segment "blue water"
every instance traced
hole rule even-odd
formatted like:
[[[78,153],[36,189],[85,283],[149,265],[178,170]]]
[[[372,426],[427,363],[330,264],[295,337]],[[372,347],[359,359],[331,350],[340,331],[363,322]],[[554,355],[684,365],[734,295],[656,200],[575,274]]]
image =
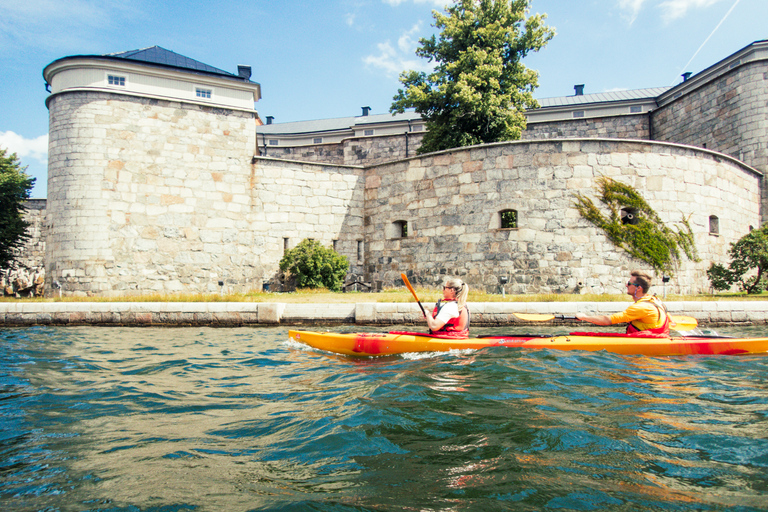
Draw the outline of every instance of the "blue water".
[[[476,351],[358,360],[321,353],[288,341],[287,328],[35,328],[0,329],[0,509],[6,511],[180,511],[301,510],[322,511],[665,510],[768,510],[768,356],[656,358],[597,353],[495,348]],[[764,327],[720,330],[732,335],[762,335]]]

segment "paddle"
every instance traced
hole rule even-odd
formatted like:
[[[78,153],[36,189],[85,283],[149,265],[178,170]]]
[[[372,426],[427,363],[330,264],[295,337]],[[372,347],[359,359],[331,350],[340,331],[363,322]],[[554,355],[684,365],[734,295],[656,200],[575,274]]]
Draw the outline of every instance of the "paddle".
[[[410,291],[417,302],[424,316],[426,317],[426,313],[414,289],[409,281],[407,277],[404,273],[401,273],[401,277],[403,281],[408,289]]]
[[[684,316],[670,315],[671,324],[669,328],[679,331],[687,331],[696,329],[698,325],[697,321],[695,318],[688,316]],[[546,321],[557,319],[564,320],[572,320],[576,319],[575,316],[571,316],[548,314],[533,314],[513,313],[516,317],[522,320],[535,322]]]

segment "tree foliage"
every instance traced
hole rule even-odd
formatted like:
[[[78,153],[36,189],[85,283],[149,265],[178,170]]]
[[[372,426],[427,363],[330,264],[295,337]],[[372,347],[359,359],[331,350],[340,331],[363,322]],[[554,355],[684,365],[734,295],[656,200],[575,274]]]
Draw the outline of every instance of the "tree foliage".
[[[692,231],[685,216],[681,221],[682,229],[674,230],[666,226],[658,215],[634,188],[606,177],[597,179],[601,194],[600,201],[609,208],[609,216],[605,217],[590,199],[580,194],[576,195],[575,207],[583,217],[602,229],[613,243],[635,257],[649,264],[656,272],[671,274],[680,257],[680,249],[691,261],[699,261]],[[632,212],[632,219],[629,223],[622,216],[622,209],[626,217],[628,211]]]
[[[759,293],[768,288],[768,223],[760,228],[753,230],[736,242],[731,244],[729,251],[731,262],[727,268],[720,264],[712,264],[707,271],[707,275],[713,287],[717,290],[728,290],[736,283],[740,290],[749,293]]]
[[[458,0],[446,9],[448,16],[433,10],[434,26],[441,30],[439,37],[422,38],[416,55],[435,63],[434,71],[428,74],[411,70],[401,73],[400,80],[404,87],[394,96],[390,112],[404,112],[406,108],[413,108],[425,119],[427,130],[418,153],[423,153],[483,143],[519,139],[526,126],[525,110],[539,106],[532,94],[538,83],[538,72],[526,68],[521,61],[529,52],[541,50],[555,34],[553,29],[544,25],[545,15],[538,14],[527,17],[531,0]]]
[[[30,224],[23,220],[24,209],[23,202],[29,199],[31,190],[36,179],[26,175],[26,167],[22,167],[15,153],[8,155],[6,149],[0,148],[0,267],[9,267],[13,265],[16,257],[16,250],[22,247],[25,242],[29,237],[27,230]]]
[[[286,252],[279,265],[281,271],[295,276],[297,288],[326,288],[332,291],[339,291],[346,275],[349,265],[348,259],[330,248],[323,247],[319,242],[311,239],[304,239],[301,243]]]

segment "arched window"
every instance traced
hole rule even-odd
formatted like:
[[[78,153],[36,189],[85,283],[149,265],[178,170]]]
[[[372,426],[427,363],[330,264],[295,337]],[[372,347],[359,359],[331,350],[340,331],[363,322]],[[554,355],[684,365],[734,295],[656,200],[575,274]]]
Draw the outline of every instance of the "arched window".
[[[709,233],[712,235],[719,235],[719,219],[716,215],[711,215],[709,218]]]
[[[507,209],[499,212],[500,224],[499,223],[501,229],[514,229],[518,228],[518,212],[513,209]]]

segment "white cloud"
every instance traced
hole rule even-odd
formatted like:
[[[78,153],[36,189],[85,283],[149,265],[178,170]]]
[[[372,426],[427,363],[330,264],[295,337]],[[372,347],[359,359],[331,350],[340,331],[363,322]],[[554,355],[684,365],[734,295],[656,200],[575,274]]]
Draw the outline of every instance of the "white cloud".
[[[26,165],[25,159],[31,158],[39,161],[47,166],[48,156],[48,135],[46,134],[33,139],[27,139],[11,131],[0,132],[0,146],[6,149],[11,153],[16,153],[21,161],[22,165]]]
[[[0,44],[5,47],[40,48],[60,51],[75,48],[81,50],[85,42],[92,39],[94,33],[101,33],[106,30],[110,30],[126,19],[141,15],[137,6],[128,6],[125,2],[117,0],[38,0],[32,1],[0,0]]]
[[[399,37],[395,46],[388,40],[377,45],[378,50],[378,54],[365,56],[362,60],[367,66],[383,70],[387,76],[396,77],[403,71],[409,70],[424,71],[431,71],[432,67],[427,60],[415,57],[415,53],[418,43],[417,35],[421,30],[422,23],[416,23],[409,31],[405,32]]]
[[[653,4],[657,9],[661,11],[661,18],[666,22],[672,21],[676,19],[684,17],[690,10],[705,8],[720,2],[724,0],[656,0]],[[649,0],[616,0],[619,8],[624,12],[624,16],[628,19],[630,25],[635,21],[645,5],[650,4]]]
[[[659,6],[662,11],[662,17],[668,21],[683,17],[689,9],[704,8],[712,5],[721,1],[722,0],[664,0]]]
[[[629,20],[630,25],[634,22],[638,15],[642,7],[646,0],[618,0],[618,4],[621,9],[628,11],[626,16]]]

